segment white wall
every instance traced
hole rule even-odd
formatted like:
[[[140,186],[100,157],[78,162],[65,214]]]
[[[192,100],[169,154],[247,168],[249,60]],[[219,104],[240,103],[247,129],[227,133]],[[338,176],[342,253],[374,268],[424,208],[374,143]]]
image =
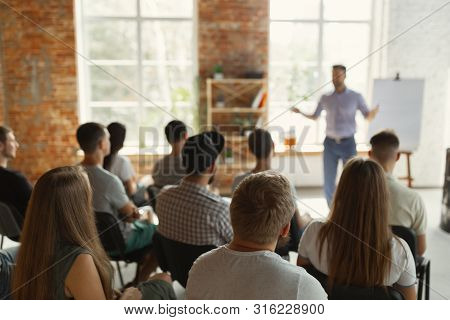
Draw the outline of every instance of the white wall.
[[[449,145],[450,139],[446,137],[450,131],[449,79],[450,57],[450,4],[407,32],[387,46],[386,53],[386,77],[393,76],[399,71],[402,78],[425,78],[425,89],[420,146],[412,159],[412,172],[415,179],[414,186],[441,186],[443,182],[445,154],[445,148]],[[388,28],[387,35],[388,40],[403,32],[431,12],[447,2],[446,0],[389,0]]]

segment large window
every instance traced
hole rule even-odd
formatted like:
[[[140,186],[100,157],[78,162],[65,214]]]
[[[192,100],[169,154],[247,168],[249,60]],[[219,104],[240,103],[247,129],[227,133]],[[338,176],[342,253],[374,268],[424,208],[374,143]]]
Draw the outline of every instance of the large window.
[[[372,8],[372,0],[270,0],[270,42],[269,75],[270,109],[269,119],[275,119],[268,125],[282,127],[285,133],[295,128],[297,138],[306,127],[304,144],[321,144],[324,138],[325,130],[325,114],[316,122],[285,111],[297,101],[303,101],[296,105],[303,110],[312,114],[322,93],[333,90],[331,82],[331,65],[336,64],[343,64],[350,67],[368,55],[371,50]],[[368,100],[370,66],[368,60],[364,60],[347,72],[347,86],[359,92]],[[356,137],[357,141],[363,142],[367,131],[362,115],[358,113],[357,119],[358,129]]]
[[[164,145],[163,127],[166,123],[173,119],[172,115],[184,121],[189,125],[193,124],[195,112],[194,82],[193,5],[193,0],[77,0],[77,38],[78,49],[86,58],[79,57],[80,111],[81,122],[94,121],[106,124],[115,121],[123,122],[127,127],[127,136],[126,145],[131,147]]]

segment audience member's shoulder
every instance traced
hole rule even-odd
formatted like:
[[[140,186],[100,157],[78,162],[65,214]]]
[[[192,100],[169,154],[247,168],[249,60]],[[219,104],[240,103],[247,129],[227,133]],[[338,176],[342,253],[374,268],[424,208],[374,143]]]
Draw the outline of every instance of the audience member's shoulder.
[[[197,258],[193,264],[191,270],[194,274],[196,270],[202,269],[202,268],[205,264],[206,268],[208,264],[214,264],[214,260],[215,261],[226,254],[226,250],[228,250],[222,246],[204,253]]]
[[[316,233],[317,232],[321,229],[325,222],[324,221],[315,219],[310,222],[305,229],[304,233],[308,232],[312,232]]]
[[[389,188],[393,188],[396,192],[401,194],[402,198],[408,198],[412,200],[416,199],[420,197],[418,192],[410,188],[409,188],[393,177],[391,175],[388,179],[388,184]]]
[[[167,196],[177,192],[178,185],[165,185],[160,191],[158,195],[158,198],[161,198],[161,196]]]
[[[88,166],[90,167],[86,167],[87,171],[92,173],[94,174],[94,178],[99,178],[107,183],[111,183],[118,184],[116,183],[122,184],[120,180],[117,176],[110,172],[99,166]]]
[[[4,177],[9,179],[8,181],[14,180],[23,183],[21,182],[29,184],[28,180],[23,173],[20,172],[12,169],[0,167],[0,172],[2,175]]]
[[[304,300],[327,300],[328,297],[327,294],[318,280],[309,274],[307,273],[305,269],[301,267],[296,267],[300,269],[298,275],[299,273],[299,282],[300,284],[299,289],[298,298]]]

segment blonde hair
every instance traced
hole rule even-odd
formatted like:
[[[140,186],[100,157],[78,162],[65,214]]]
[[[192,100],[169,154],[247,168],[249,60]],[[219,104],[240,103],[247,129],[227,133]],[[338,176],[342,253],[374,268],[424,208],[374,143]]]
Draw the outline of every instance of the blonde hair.
[[[104,250],[100,243],[95,223],[92,205],[92,192],[84,169],[78,167],[62,167],[50,170],[38,180],[33,190],[26,214],[23,231],[21,237],[21,244],[12,283],[12,291],[14,299],[55,299],[54,268],[56,251],[59,243],[65,243],[87,249],[92,256],[101,280],[106,298],[111,299],[113,295],[111,266]]]
[[[241,239],[247,241],[260,244],[265,244],[270,243],[278,239],[281,229],[289,223],[295,211],[295,207],[289,181],[282,174],[272,171],[264,171],[249,176],[242,181],[234,192],[230,207],[231,221],[234,233]]]
[[[318,236],[319,248],[319,256],[321,256],[325,240],[327,241],[328,281],[330,288],[333,284],[362,286],[364,287],[383,286],[386,278],[390,271],[391,245],[392,233],[388,224],[388,193],[384,171],[378,163],[369,159],[353,158],[345,166],[338,185],[328,220],[321,229]]]

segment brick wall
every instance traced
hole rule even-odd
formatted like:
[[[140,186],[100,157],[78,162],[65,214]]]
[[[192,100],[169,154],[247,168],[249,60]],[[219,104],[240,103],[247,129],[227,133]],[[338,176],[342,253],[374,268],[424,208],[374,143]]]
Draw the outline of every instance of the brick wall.
[[[78,125],[77,106],[76,60],[74,51],[38,27],[3,4],[0,4],[1,60],[1,67],[4,90],[2,105],[6,109],[5,116],[9,126],[13,129],[21,145],[17,158],[10,165],[23,172],[33,182],[44,172],[53,167],[76,163],[76,146],[75,131]],[[8,0],[9,5],[38,24],[44,29],[58,38],[70,47],[75,47],[74,13],[73,0]]]
[[[200,124],[204,124],[206,120],[206,83],[205,79],[211,77],[215,64],[222,64],[226,78],[239,78],[249,71],[259,71],[267,75],[268,63],[269,11],[269,0],[198,0],[198,56],[200,107]]]

